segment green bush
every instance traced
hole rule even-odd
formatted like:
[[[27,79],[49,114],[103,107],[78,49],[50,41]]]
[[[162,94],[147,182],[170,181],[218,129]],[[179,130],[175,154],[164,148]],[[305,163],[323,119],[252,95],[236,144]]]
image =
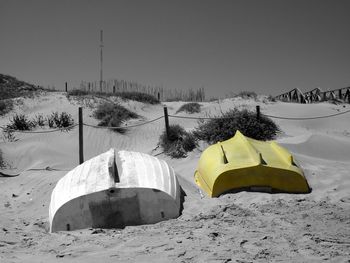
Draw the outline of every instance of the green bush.
[[[22,114],[16,114],[10,120],[10,124],[7,125],[7,129],[14,130],[20,130],[24,131],[27,130],[31,130],[34,126],[35,128],[35,124],[34,124],[30,121],[26,115]]]
[[[163,132],[160,137],[160,145],[163,149],[166,154],[174,158],[182,158],[187,156],[187,152],[189,152],[193,150],[196,146],[196,141],[194,137],[191,133],[186,132],[184,128],[179,125],[170,125],[169,128],[169,137],[168,139],[166,131]]]
[[[74,124],[74,120],[71,115],[65,112],[62,112],[60,115],[58,112],[54,112],[47,118],[50,129],[51,128],[66,128]]]
[[[116,127],[120,127],[123,122],[129,119],[136,118],[140,117],[135,113],[130,111],[124,107],[118,104],[114,104],[110,103],[106,102],[108,103],[104,103],[100,104],[93,114],[96,119],[100,120],[99,125],[98,123],[99,126]],[[121,133],[125,132],[125,128],[121,128],[119,129],[112,129],[116,131],[117,131]]]
[[[0,100],[0,116],[5,114],[9,112],[13,109],[13,103],[11,99],[7,99],[3,100]]]
[[[264,116],[260,116],[260,120],[257,120],[256,113],[246,110],[242,110],[234,109],[222,115],[223,119],[212,119],[208,121],[200,123],[193,133],[195,137],[200,140],[203,140],[211,144],[219,141],[223,141],[228,139],[234,136],[237,130],[243,133],[244,135],[254,139],[261,140],[270,140],[274,139],[276,135],[280,132],[279,127],[270,119]]]
[[[200,111],[200,107],[202,106],[198,103],[194,102],[190,103],[187,103],[183,105],[178,109],[176,113],[178,113],[182,111],[184,111],[191,114],[195,113],[199,113]]]

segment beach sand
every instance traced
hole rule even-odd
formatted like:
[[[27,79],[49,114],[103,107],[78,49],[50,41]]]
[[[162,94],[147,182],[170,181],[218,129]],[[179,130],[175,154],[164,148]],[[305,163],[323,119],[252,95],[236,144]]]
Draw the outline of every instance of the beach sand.
[[[163,154],[161,149],[157,146],[160,134],[164,131],[164,119],[130,129],[123,135],[108,130],[84,127],[84,159],[89,159],[110,149],[139,151],[166,160],[175,170],[181,185],[186,194],[182,215],[178,218],[151,225],[128,226],[124,229],[87,229],[68,232],[48,233],[48,212],[51,192],[58,180],[78,164],[78,127],[70,131],[39,134],[28,134],[14,133],[17,141],[11,142],[1,138],[0,147],[8,167],[3,172],[21,174],[16,177],[0,177],[0,262],[194,262],[269,262],[273,261],[292,262],[350,262],[350,113],[330,118],[305,121],[301,120],[275,120],[282,130],[276,141],[290,150],[299,162],[312,189],[311,194],[278,194],[243,192],[225,195],[218,198],[209,198],[195,185],[193,177],[201,153],[207,146],[204,142],[184,159],[173,159]],[[349,110],[350,105],[329,103],[301,104],[237,98],[202,103],[202,112],[197,114],[175,113],[184,102],[162,103],[168,107],[169,114],[180,116],[217,116],[233,107],[255,109],[255,105],[260,105],[262,114],[289,117],[306,117],[327,115]],[[77,122],[78,106],[83,106],[84,122],[94,125],[98,123],[92,116],[92,111],[99,99],[80,100],[68,99],[64,93],[54,92],[31,98],[23,98],[18,100],[13,111],[0,118],[0,126],[6,125],[13,113],[24,113],[31,117],[39,113],[46,115],[54,111],[70,113]],[[120,101],[125,106],[143,117],[127,122],[128,126],[163,116],[163,105],[152,105],[131,101]],[[196,120],[169,118],[170,124],[179,124],[189,131],[198,125]]]

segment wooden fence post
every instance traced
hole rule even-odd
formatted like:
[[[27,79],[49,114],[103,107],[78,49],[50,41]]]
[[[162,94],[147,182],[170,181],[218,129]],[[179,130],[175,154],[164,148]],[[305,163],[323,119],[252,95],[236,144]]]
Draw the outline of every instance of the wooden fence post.
[[[82,107],[79,107],[79,164],[82,164],[84,162],[83,149],[83,122]]]
[[[168,113],[167,108],[168,107],[164,106],[164,111],[165,125],[167,138],[169,141],[169,124]]]
[[[256,117],[259,122],[260,120],[260,114],[261,116],[260,111],[260,107],[258,104],[256,107]]]

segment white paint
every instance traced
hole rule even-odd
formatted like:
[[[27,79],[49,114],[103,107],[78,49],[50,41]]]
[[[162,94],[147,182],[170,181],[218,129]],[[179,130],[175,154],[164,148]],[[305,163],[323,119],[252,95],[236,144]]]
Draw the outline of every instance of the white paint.
[[[180,188],[174,170],[164,161],[142,153],[123,151],[116,152],[112,149],[107,152],[93,158],[76,167],[59,180],[52,193],[49,211],[50,223],[50,231],[71,230],[92,227],[118,227],[119,221],[121,225],[133,225],[154,223],[164,220],[178,217],[180,212]],[[115,182],[115,175],[112,168],[116,163],[120,182]]]

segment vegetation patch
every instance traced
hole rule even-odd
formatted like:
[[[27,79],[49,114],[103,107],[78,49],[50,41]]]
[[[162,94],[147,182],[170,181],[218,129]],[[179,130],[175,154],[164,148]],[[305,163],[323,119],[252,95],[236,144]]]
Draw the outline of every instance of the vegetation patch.
[[[187,103],[183,105],[178,109],[176,113],[182,112],[183,111],[191,114],[195,113],[199,113],[200,111],[200,107],[202,106],[198,103],[194,102],[190,103]]]
[[[167,135],[166,131],[163,132],[160,137],[160,145],[163,149],[165,153],[166,154],[174,158],[183,158],[187,156],[187,152],[189,152],[193,150],[196,146],[196,141],[194,136],[190,133],[186,132],[184,128],[179,125],[170,125],[169,128],[169,138]]]
[[[145,103],[152,104],[160,104],[159,100],[155,97],[151,95],[145,93],[139,92],[117,92],[113,93],[97,92],[91,92],[83,90],[75,89],[74,90],[68,91],[68,97],[71,96],[86,96],[88,95],[104,97],[110,97],[112,96],[119,97],[124,100],[132,100]]]
[[[9,112],[13,109],[13,101],[10,99],[6,99],[4,100],[0,100],[0,116],[3,115],[4,115]]]
[[[60,113],[60,115],[58,112],[54,112],[47,118],[50,129],[51,128],[67,128],[73,125],[74,124],[74,120],[71,115],[65,112]],[[38,124],[42,122],[42,120],[40,116],[38,117],[37,115],[36,119]]]
[[[10,119],[10,123],[6,127],[6,132],[10,133],[11,131],[16,130],[23,131],[27,131],[31,130],[37,126],[44,127],[46,123],[46,119],[50,128],[68,128],[74,124],[74,120],[71,115],[65,112],[60,113],[54,112],[49,116],[45,117],[41,114],[36,115],[31,121],[25,114],[16,114]]]
[[[26,115],[22,114],[15,114],[10,120],[10,124],[7,125],[7,128],[11,130],[19,130],[23,131],[30,130],[35,126],[32,121],[30,121]]]
[[[274,102],[278,101],[275,99],[277,98],[271,95],[270,94],[267,98],[268,101]]]
[[[35,125],[35,126],[39,126],[41,127],[45,126],[45,117],[41,114],[37,114],[32,121]]]
[[[91,94],[87,91],[78,89],[75,89],[68,91],[67,95],[70,96],[85,96]]]
[[[0,98],[3,99],[8,99],[15,98],[23,96],[33,96],[33,94],[39,90],[43,90],[43,89],[39,87],[17,79],[14,77],[8,75],[0,74]]]
[[[139,116],[135,113],[118,104],[108,103],[109,102],[100,104],[93,114],[96,119],[100,120],[99,125],[98,123],[99,126],[114,127],[120,127],[123,122],[130,119],[134,118],[138,118]],[[112,129],[118,132],[123,133],[125,132],[125,127],[117,129]]]
[[[242,91],[237,95],[236,96],[236,97],[240,97],[246,99],[252,99],[256,100],[257,98],[257,94],[255,92],[249,91]]]
[[[200,122],[198,126],[193,133],[196,139],[205,141],[211,144],[229,139],[234,136],[237,130],[238,130],[248,137],[259,140],[273,140],[280,131],[279,127],[270,119],[264,116],[260,116],[260,119],[258,120],[255,112],[252,112],[245,109],[243,110],[234,109],[225,113],[221,116],[217,116],[218,119],[212,119],[204,122]]]
[[[155,97],[151,95],[145,93],[137,92],[116,92],[118,93],[114,93],[114,95],[122,98],[123,99],[127,99],[145,103],[152,104],[158,104],[160,103],[158,99]]]

